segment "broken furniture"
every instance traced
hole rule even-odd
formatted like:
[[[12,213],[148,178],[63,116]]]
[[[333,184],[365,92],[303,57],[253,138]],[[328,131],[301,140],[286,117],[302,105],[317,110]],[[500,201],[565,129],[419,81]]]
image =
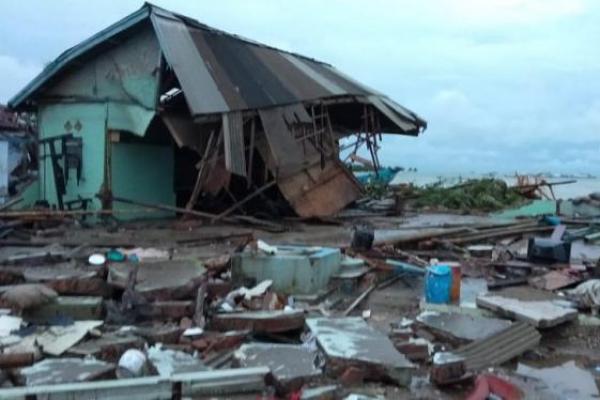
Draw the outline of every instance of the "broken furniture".
[[[529,260],[541,262],[548,262],[567,263],[570,261],[571,253],[571,242],[562,239],[566,231],[566,225],[557,225],[550,238],[530,238],[528,242],[527,257]]]

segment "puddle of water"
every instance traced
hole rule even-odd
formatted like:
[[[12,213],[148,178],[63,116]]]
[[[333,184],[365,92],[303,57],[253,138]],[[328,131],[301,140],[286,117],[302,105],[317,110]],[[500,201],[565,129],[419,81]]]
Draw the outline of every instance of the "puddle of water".
[[[573,361],[569,361],[553,367],[535,368],[521,363],[518,365],[516,373],[520,375],[540,380],[546,386],[548,390],[562,399],[595,399],[600,398],[600,394],[593,375],[588,371],[580,367]]]

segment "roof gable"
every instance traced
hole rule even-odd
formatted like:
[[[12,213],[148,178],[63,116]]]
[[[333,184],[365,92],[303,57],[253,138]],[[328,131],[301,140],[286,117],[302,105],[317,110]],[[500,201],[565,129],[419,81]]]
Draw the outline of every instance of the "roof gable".
[[[9,102],[12,108],[25,108],[34,104],[41,91],[73,64],[83,62],[104,46],[111,43],[141,24],[151,23],[159,43],[160,49],[177,77],[191,113],[196,116],[251,109],[259,109],[344,96],[359,96],[362,102],[373,103],[369,99],[374,96],[381,99],[375,107],[385,109],[384,114],[404,122],[401,131],[419,131],[426,123],[414,113],[399,106],[379,93],[351,79],[329,65],[304,56],[281,50],[212,28],[193,19],[169,11],[145,2],[142,8],[79,44],[65,51]]]

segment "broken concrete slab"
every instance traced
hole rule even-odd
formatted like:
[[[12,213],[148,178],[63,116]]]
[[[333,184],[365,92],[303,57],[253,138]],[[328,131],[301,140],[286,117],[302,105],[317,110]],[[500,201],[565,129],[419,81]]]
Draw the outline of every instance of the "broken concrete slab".
[[[434,355],[432,366],[430,373],[430,380],[437,385],[445,385],[458,382],[464,379],[467,372],[466,367],[465,358],[450,352],[439,352]]]
[[[534,327],[527,323],[523,322],[516,322],[506,329],[484,339],[478,340],[457,349],[451,352],[465,359],[466,368],[470,371],[474,371],[493,366],[497,366],[518,356],[528,350],[535,348],[539,343],[541,339],[541,335]]]
[[[419,304],[419,309],[423,311],[427,311],[443,313],[456,313],[464,315],[469,315],[477,317],[485,317],[494,318],[497,316],[492,311],[480,308],[467,307],[449,304],[440,304],[428,303],[423,300],[421,300]]]
[[[75,267],[71,262],[49,267],[30,267],[23,270],[23,277],[27,282],[38,283],[43,283],[55,290],[58,294],[79,295],[89,295],[104,296],[109,294],[109,288],[102,276],[103,272],[103,268],[92,267],[82,268]]]
[[[28,310],[24,314],[24,318],[28,321],[36,323],[45,323],[57,317],[68,317],[75,320],[98,320],[102,318],[103,308],[103,301],[102,297],[83,296],[59,296],[53,302]]]
[[[205,331],[200,338],[194,339],[191,343],[193,348],[206,354],[210,351],[216,352],[223,351],[229,351],[238,348],[243,341],[252,333],[248,330],[241,330],[239,331],[217,332]]]
[[[243,330],[250,330],[256,333],[272,333],[283,332],[301,329],[304,325],[305,318],[303,310],[295,311],[275,310],[273,311],[237,312],[233,313],[222,313],[214,315],[210,322],[210,326],[214,329],[222,331]]]
[[[307,319],[306,323],[312,333],[316,338],[318,344],[327,356],[326,370],[338,377],[347,367],[357,367],[365,370],[367,379],[391,379],[402,385],[409,385],[415,367],[406,357],[395,349],[393,344],[385,335],[371,327],[361,318],[351,317],[353,318],[315,318]]]
[[[318,366],[317,353],[301,345],[275,344],[252,343],[242,345],[233,355],[241,367],[249,367],[266,366],[270,368],[273,377],[278,390],[286,393],[298,390],[307,382],[312,378],[320,376],[322,372]]]
[[[261,252],[247,251],[239,253],[232,257],[232,280],[236,286],[247,285],[248,281],[252,283],[268,280],[273,280],[272,289],[278,293],[285,294],[313,294],[325,291],[330,278],[338,272],[342,258],[340,250],[335,248],[298,246],[278,246],[276,255],[272,255]]]
[[[102,337],[84,342],[76,345],[67,351],[68,354],[73,355],[87,357],[93,356],[94,358],[112,362],[117,362],[122,353],[131,348],[143,349],[144,345],[144,341],[138,337],[131,335],[118,336],[114,334],[104,334]]]
[[[87,381],[108,377],[115,369],[115,365],[94,359],[64,358],[58,359],[47,359],[35,364],[31,367],[23,368],[20,372],[24,379],[26,386],[34,386]]]
[[[135,291],[143,295],[147,300],[175,300],[190,297],[195,294],[195,290],[204,277],[205,269],[200,262],[193,260],[171,260],[169,261],[164,261],[140,263],[135,264],[131,263],[114,263],[109,266],[108,273],[108,281],[110,284],[120,288],[125,288],[129,274],[136,266],[138,267],[135,287]]]
[[[507,317],[530,323],[534,326],[540,328],[552,327],[577,318],[578,312],[576,309],[561,306],[550,300],[536,301],[526,301],[513,298],[498,296],[485,295],[477,298],[476,302],[479,307],[485,308]]]
[[[489,318],[480,316],[468,315],[457,313],[443,313],[428,311],[424,311],[415,319],[438,337],[452,342],[457,344],[485,338],[501,331],[511,325],[511,321],[494,318]]]
[[[568,270],[551,271],[541,276],[532,278],[529,280],[529,284],[534,287],[540,289],[551,291],[566,288],[575,285],[583,280],[582,274]]]
[[[35,339],[42,349],[44,353],[55,356],[59,356],[83,339],[89,331],[102,325],[104,321],[75,321],[72,325],[66,326],[54,326],[50,327],[40,334],[37,334]]]
[[[429,359],[431,343],[425,339],[421,338],[409,338],[408,340],[402,341],[395,341],[394,346],[398,351],[404,355],[411,361],[425,361]]]
[[[136,326],[131,332],[145,339],[150,345],[157,343],[170,344],[174,344],[178,342],[185,329],[175,325],[161,325],[159,326]]]
[[[149,348],[147,352],[148,359],[160,376],[169,377],[175,374],[205,371],[208,369],[204,363],[200,359],[182,351],[168,349],[164,349],[160,343]]]

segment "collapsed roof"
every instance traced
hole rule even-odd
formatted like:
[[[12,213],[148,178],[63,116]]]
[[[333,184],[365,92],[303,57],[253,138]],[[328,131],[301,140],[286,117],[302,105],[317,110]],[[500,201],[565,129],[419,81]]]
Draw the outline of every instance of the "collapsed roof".
[[[68,98],[52,90],[53,85],[79,69],[93,58],[103,54],[143,29],[151,29],[159,48],[160,59],[149,63],[158,75],[159,89],[141,102],[133,95],[121,107],[128,101],[159,115],[178,145],[191,148],[204,157],[198,166],[198,179],[188,206],[195,204],[198,192],[206,189],[206,180],[216,173],[218,160],[208,160],[213,153],[222,154],[227,173],[247,178],[251,189],[253,150],[257,149],[268,172],[264,178],[272,177],[281,192],[299,215],[306,216],[331,214],[355,199],[361,193],[358,184],[339,162],[340,146],[339,139],[357,134],[356,149],[366,143],[377,167],[378,140],[383,132],[417,136],[426,128],[426,121],[386,96],[352,79],[328,64],[297,54],[281,50],[209,27],[195,20],[146,3],[142,8],[62,54],[10,101],[9,105],[16,109],[34,109],[41,103],[89,101],[84,95],[68,94]],[[121,67],[115,65],[115,69],[101,78],[120,79]],[[93,101],[103,101],[98,94]],[[229,184],[227,179],[221,179],[223,185]]]

